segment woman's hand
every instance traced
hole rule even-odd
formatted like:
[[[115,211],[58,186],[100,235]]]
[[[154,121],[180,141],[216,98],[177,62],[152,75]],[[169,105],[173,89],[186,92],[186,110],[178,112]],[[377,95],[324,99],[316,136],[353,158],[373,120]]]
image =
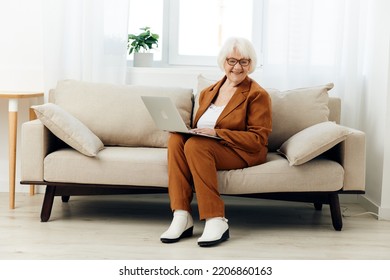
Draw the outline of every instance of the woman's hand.
[[[191,131],[196,133],[209,135],[213,136],[217,136],[216,131],[214,129],[210,128],[195,128],[191,130]]]

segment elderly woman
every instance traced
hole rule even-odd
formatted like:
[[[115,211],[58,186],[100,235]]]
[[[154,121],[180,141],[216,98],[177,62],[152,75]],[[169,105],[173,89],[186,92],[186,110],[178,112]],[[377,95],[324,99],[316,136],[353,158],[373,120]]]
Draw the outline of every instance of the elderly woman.
[[[181,238],[193,236],[193,222],[190,205],[195,189],[200,219],[206,221],[203,233],[198,240],[198,245],[203,247],[216,245],[229,238],[229,230],[228,221],[225,217],[224,203],[218,190],[217,170],[240,169],[266,162],[268,138],[272,126],[271,115],[271,101],[267,92],[257,83],[247,76],[256,69],[256,53],[251,42],[243,38],[231,38],[223,46],[218,57],[218,64],[226,74],[221,80],[201,92],[199,98],[199,108],[195,115],[193,129],[196,132],[220,137],[220,140],[205,137],[184,135],[177,133],[171,134],[168,144],[168,158],[169,194],[173,218],[169,228],[161,236],[161,241],[165,243],[178,242]]]

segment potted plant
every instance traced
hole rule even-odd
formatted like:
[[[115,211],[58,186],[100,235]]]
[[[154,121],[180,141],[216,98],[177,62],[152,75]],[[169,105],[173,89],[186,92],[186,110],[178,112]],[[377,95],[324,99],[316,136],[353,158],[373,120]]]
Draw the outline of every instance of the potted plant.
[[[144,27],[139,29],[143,31],[139,35],[132,34],[128,34],[128,42],[127,47],[130,54],[134,52],[134,66],[143,67],[148,67],[152,66],[153,62],[153,53],[148,52],[153,48],[158,47],[158,43],[159,35],[151,32],[149,27]]]

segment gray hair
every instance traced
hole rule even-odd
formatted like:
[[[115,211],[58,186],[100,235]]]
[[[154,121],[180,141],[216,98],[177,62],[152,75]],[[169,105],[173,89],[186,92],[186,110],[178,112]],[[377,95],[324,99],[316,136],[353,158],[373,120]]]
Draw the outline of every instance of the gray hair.
[[[220,68],[224,71],[224,64],[226,60],[227,56],[235,50],[240,53],[243,57],[248,58],[251,60],[249,71],[248,74],[252,73],[255,69],[257,64],[257,56],[253,45],[248,39],[239,37],[233,37],[226,40],[219,53],[217,58],[217,62]]]

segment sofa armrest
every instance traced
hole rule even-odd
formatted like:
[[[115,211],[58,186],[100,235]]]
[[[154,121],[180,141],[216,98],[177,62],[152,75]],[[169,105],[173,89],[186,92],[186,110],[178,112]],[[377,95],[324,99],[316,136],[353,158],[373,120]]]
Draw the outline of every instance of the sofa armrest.
[[[344,168],[345,173],[344,176],[344,182],[343,191],[365,191],[366,161],[366,140],[365,133],[356,129],[348,128],[352,132],[348,136],[344,141],[340,143],[340,163]]]
[[[50,145],[53,145],[55,136],[37,119],[32,121],[26,122],[22,124],[21,133],[22,134],[21,141],[21,181],[33,182],[40,182],[44,180],[44,157],[54,148]]]

